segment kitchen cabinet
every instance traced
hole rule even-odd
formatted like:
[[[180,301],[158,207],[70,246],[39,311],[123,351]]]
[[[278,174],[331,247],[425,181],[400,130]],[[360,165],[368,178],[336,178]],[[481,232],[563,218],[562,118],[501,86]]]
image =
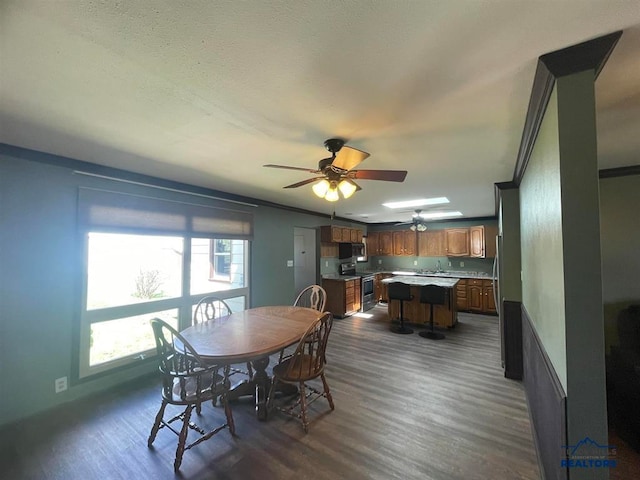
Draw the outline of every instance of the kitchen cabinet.
[[[337,243],[333,243],[321,242],[321,257],[330,257],[337,258],[339,255],[339,248]]]
[[[491,258],[495,257],[496,247],[496,242],[495,238],[497,234],[497,228],[492,226],[475,226],[473,227],[469,227],[470,257],[481,258]]]
[[[395,275],[388,273],[385,273],[381,274],[375,275],[378,277],[379,276],[380,287],[379,288],[380,295],[381,296],[377,297],[379,302],[388,303],[388,284],[384,283],[382,283],[382,280],[386,278],[392,277]]]
[[[445,229],[445,236],[446,256],[469,256],[469,228],[452,228],[450,229]]]
[[[474,312],[479,313],[483,312],[484,299],[483,284],[483,280],[475,279],[467,279],[467,292],[468,310]]]
[[[367,232],[367,252],[368,256],[373,256],[379,254],[379,232]]]
[[[497,312],[494,296],[493,282],[490,280],[483,280],[483,313],[492,314],[496,314]]]
[[[418,255],[422,257],[442,257],[447,256],[445,240],[445,230],[428,230],[423,232],[418,232]]]
[[[361,307],[361,291],[360,278],[350,280],[336,279],[323,279],[322,286],[325,290],[327,294],[327,302],[324,310],[330,311],[335,317],[344,317],[350,315],[359,311]]]
[[[407,230],[402,230],[392,232],[393,254],[397,256],[411,256],[416,255],[416,249],[417,239],[415,231]]]
[[[468,287],[466,279],[460,279],[456,287],[456,299],[457,309],[464,311],[468,310],[467,289]]]
[[[379,233],[379,250],[378,255],[384,255],[388,256],[393,254],[393,235],[391,231],[383,231]]]
[[[362,243],[363,231],[360,229],[355,229],[346,227],[334,226],[320,226],[321,238],[321,242],[332,243]]]
[[[495,305],[493,284],[492,280],[482,279],[467,279],[467,291],[466,295],[467,301],[466,308],[460,300],[460,293],[458,293],[458,309],[469,311],[476,313],[491,314],[496,314],[497,310]]]

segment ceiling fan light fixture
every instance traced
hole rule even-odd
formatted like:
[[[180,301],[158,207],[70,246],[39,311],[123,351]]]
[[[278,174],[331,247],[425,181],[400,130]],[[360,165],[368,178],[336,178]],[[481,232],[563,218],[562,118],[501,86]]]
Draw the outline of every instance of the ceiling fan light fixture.
[[[320,181],[315,183],[312,187],[312,189],[315,195],[321,198],[325,198],[325,196],[329,190],[330,188],[330,184],[328,180],[324,179],[320,180]]]
[[[342,179],[338,185],[338,188],[342,194],[345,199],[349,198],[354,194],[357,189],[356,185],[355,185],[347,179]]]
[[[408,228],[412,231],[416,231],[417,227],[415,224],[413,224]]]
[[[427,230],[427,226],[425,224],[421,223],[419,223],[416,227],[417,231],[422,232]]]
[[[328,201],[329,202],[337,202],[340,197],[340,195],[338,195],[338,187],[335,182],[331,182],[329,189],[324,197],[324,199]]]

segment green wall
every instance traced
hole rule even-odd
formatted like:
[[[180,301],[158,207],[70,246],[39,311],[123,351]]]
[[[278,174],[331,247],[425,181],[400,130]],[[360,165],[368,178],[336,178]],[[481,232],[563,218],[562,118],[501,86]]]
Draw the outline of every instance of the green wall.
[[[110,387],[156,370],[155,362],[150,362],[78,384],[59,394],[54,394],[54,379],[73,375],[72,354],[78,343],[74,335],[80,304],[78,281],[81,277],[81,242],[77,235],[76,206],[78,186],[90,186],[180,200],[194,200],[191,196],[76,174],[70,168],[54,165],[66,163],[68,159],[0,145],[0,426],[51,407]],[[253,207],[233,205],[234,209],[252,211],[255,220],[254,239],[251,245],[251,305],[256,306],[274,304],[290,304],[295,298],[293,268],[286,266],[286,261],[293,258],[293,227],[313,228],[331,223],[328,218],[267,207]],[[198,197],[200,203],[217,203]],[[347,226],[352,224],[335,222]]]
[[[557,78],[535,145],[520,187],[522,280],[523,305],[530,317],[536,332],[561,382],[566,394],[567,442],[572,445],[587,437],[602,443],[608,439],[605,381],[604,329],[603,314],[599,209],[599,189],[596,138],[594,71],[588,70]],[[572,478],[608,478],[608,470],[595,472],[572,471]]]
[[[522,276],[522,295],[523,303],[531,319],[561,382],[565,391],[567,382],[566,365],[566,349],[564,303],[564,264],[562,246],[562,213],[560,183],[560,169],[557,94],[555,89],[549,102],[525,175],[520,186],[521,252]]]

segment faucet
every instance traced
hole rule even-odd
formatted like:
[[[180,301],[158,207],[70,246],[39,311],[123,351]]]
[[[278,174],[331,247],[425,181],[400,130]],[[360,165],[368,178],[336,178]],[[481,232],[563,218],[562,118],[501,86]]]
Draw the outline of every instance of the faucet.
[[[439,273],[443,272],[441,265],[441,263],[439,259],[437,262],[436,268],[436,272]]]

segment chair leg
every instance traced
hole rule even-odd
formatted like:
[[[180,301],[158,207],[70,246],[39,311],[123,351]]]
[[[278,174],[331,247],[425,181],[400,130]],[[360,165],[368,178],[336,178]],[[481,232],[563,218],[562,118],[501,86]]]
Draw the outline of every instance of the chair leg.
[[[329,403],[331,410],[335,409],[331,393],[327,382],[324,373],[321,374],[321,379],[323,384],[324,390],[324,392]]]
[[[184,452],[187,438],[188,434],[190,418],[193,405],[188,405],[185,410],[183,417],[183,425],[181,430],[179,436],[178,444],[176,452],[176,456],[174,464],[174,471],[177,473],[179,470]]]
[[[253,378],[253,369],[251,363],[252,362],[247,362],[247,372],[248,370],[250,380],[254,379]]]
[[[304,382],[299,382],[300,398],[301,418],[303,426],[304,432],[308,432],[307,408],[306,395],[305,386]]]
[[[148,447],[151,447],[155,439],[160,427],[160,425],[164,416],[164,412],[167,405],[167,402],[163,400],[160,408],[155,418],[154,424],[151,430],[148,440]]]
[[[278,382],[278,378],[274,376],[272,380],[270,389],[268,394],[267,403],[267,413],[268,413],[272,410],[275,393],[275,389]]]

